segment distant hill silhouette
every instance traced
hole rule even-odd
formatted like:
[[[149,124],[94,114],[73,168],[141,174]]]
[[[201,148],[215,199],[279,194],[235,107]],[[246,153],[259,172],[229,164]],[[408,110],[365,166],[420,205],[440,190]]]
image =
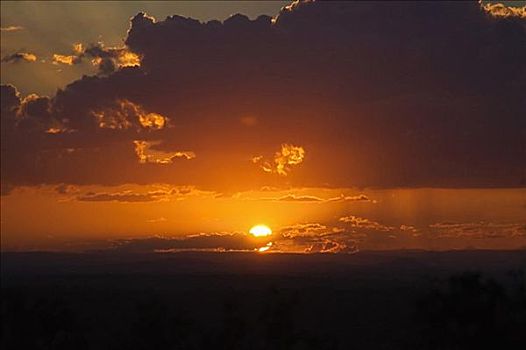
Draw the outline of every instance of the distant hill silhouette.
[[[463,349],[497,348],[502,349],[523,349],[526,343],[523,331],[526,327],[525,252],[470,251],[460,252],[367,252],[349,256],[324,255],[188,254],[112,256],[100,253],[93,254],[13,253],[2,254],[1,326],[0,343],[2,349]]]

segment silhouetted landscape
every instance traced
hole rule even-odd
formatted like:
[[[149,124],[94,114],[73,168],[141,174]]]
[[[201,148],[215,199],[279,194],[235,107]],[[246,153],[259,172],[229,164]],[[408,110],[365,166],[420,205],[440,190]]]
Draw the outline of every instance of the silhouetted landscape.
[[[227,253],[123,254],[107,252],[79,253],[2,253],[2,349],[312,349],[477,349],[488,346],[505,349],[522,349],[526,343],[524,331],[526,326],[525,251],[461,251],[439,252],[410,251],[370,252],[352,254],[277,254]]]
[[[229,1],[0,1],[0,201],[1,313],[0,350],[302,350],[439,350],[526,349],[526,1],[342,1],[316,0]]]

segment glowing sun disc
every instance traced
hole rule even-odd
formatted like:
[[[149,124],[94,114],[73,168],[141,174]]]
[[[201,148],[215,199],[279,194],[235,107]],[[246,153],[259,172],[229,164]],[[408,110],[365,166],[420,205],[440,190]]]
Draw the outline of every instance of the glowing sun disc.
[[[251,234],[255,237],[263,237],[268,236],[272,234],[272,231],[268,226],[264,225],[256,225],[251,228],[249,232]]]

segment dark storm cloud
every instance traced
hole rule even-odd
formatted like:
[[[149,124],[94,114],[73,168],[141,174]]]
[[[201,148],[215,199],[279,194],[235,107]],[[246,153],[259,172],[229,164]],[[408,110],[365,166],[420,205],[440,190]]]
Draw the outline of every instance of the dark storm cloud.
[[[525,186],[526,128],[524,93],[526,86],[526,37],[523,17],[514,15],[494,16],[483,10],[477,2],[305,2],[283,9],[277,18],[262,16],[254,20],[238,14],[222,22],[212,21],[205,23],[175,15],[158,22],[142,13],[133,17],[126,41],[127,49],[141,57],[140,67],[119,67],[108,76],[84,77],[59,91],[38,115],[21,112],[23,103],[8,86],[2,106],[2,142],[2,183],[16,184],[61,183],[94,183],[105,184],[162,182],[195,184],[227,191],[237,187],[250,186],[369,186],[501,187]],[[125,101],[170,120],[164,128],[143,130],[125,127],[126,121],[109,130],[96,123],[97,112],[112,121],[114,115],[130,115],[117,110],[118,101]],[[290,169],[285,179],[250,162],[254,157],[274,151],[286,143],[306,149],[301,165]],[[139,164],[134,148],[133,140],[149,141],[156,150],[166,152],[193,151],[197,158],[172,164]],[[83,52],[103,61],[105,52],[93,47]],[[249,128],[241,121],[249,115],[258,123]],[[31,128],[22,128],[24,119],[32,119]]]

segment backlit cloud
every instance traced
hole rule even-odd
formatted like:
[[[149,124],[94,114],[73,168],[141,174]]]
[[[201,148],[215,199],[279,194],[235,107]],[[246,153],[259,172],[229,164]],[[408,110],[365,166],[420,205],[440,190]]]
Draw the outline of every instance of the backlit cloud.
[[[24,27],[20,26],[8,26],[6,27],[2,27],[0,28],[0,32],[15,32],[19,31],[24,30]]]
[[[286,238],[304,237],[313,236],[318,237],[330,235],[341,232],[344,230],[336,227],[329,227],[323,224],[317,223],[301,223],[285,227],[280,230],[280,233]]]
[[[37,60],[37,56],[35,54],[26,52],[18,52],[10,55],[4,56],[1,61],[3,63],[10,63],[29,62],[34,62]]]
[[[172,163],[175,158],[183,158],[188,160],[192,159],[196,157],[195,153],[191,151],[185,151],[167,152],[152,150],[150,146],[157,144],[146,141],[140,140],[134,140],[135,150],[139,163],[149,163],[164,164],[168,164]]]
[[[526,5],[521,7],[508,6],[504,4],[500,3],[487,3],[482,5],[483,9],[487,12],[493,16],[498,17],[505,17],[503,18],[511,17],[526,18]]]
[[[292,167],[302,163],[305,156],[305,152],[304,148],[300,146],[296,146],[289,144],[282,144],[280,150],[275,153],[273,161],[265,161],[262,156],[253,157],[252,162],[258,165],[266,172],[271,173],[275,173],[279,175],[286,176],[291,171]]]
[[[174,186],[159,184],[145,186],[129,185],[105,187],[87,187],[63,184],[54,187],[54,191],[61,196],[61,200],[67,199],[88,202],[126,202],[130,203],[139,202],[149,202],[168,201],[172,200],[177,201],[197,197],[204,198],[214,196],[212,192],[201,191],[192,186]],[[165,217],[164,220],[159,220],[154,222],[167,221]]]
[[[326,201],[331,202],[338,202],[343,201],[343,202],[347,201],[352,202],[371,202],[376,203],[376,201],[375,200],[371,200],[368,196],[363,194],[347,196],[343,194],[340,195],[340,196],[327,199]]]
[[[153,191],[145,193],[134,193],[130,191],[127,191],[119,193],[101,193],[89,192],[85,194],[77,196],[76,199],[79,201],[102,202],[114,201],[115,202],[149,202],[163,200],[167,199],[169,192],[158,190],[160,191]]]
[[[78,56],[70,55],[66,55],[54,54],[53,57],[53,62],[57,64],[63,64],[70,65],[77,64],[81,62],[81,60]]]
[[[367,196],[363,194],[351,196],[347,196],[343,194],[339,196],[326,199],[321,198],[316,196],[306,195],[300,195],[290,194],[274,199],[279,201],[298,202],[347,202],[345,201],[352,202],[374,202]]]
[[[299,202],[321,202],[324,200],[320,198],[315,196],[302,195],[304,196],[296,195],[287,195],[276,199],[279,201]]]
[[[70,65],[79,64],[86,59],[90,60],[91,64],[98,67],[100,73],[107,74],[111,73],[120,68],[129,67],[140,66],[141,60],[138,55],[130,51],[125,47],[105,47],[103,43],[92,44],[85,47],[81,43],[73,44],[73,54],[69,55],[59,54],[53,54],[53,62],[56,64],[63,64]]]
[[[381,224],[375,221],[369,220],[369,219],[351,215],[348,216],[340,217],[339,221],[344,223],[350,227],[354,228],[374,230],[375,231],[381,231],[388,232],[394,230],[394,227],[389,226]]]
[[[146,129],[161,129],[165,126],[167,118],[157,113],[148,113],[139,105],[125,99],[120,99],[115,101],[110,105],[103,108],[91,111],[91,113],[97,124],[100,128],[119,129],[126,129],[134,125],[142,127]]]

